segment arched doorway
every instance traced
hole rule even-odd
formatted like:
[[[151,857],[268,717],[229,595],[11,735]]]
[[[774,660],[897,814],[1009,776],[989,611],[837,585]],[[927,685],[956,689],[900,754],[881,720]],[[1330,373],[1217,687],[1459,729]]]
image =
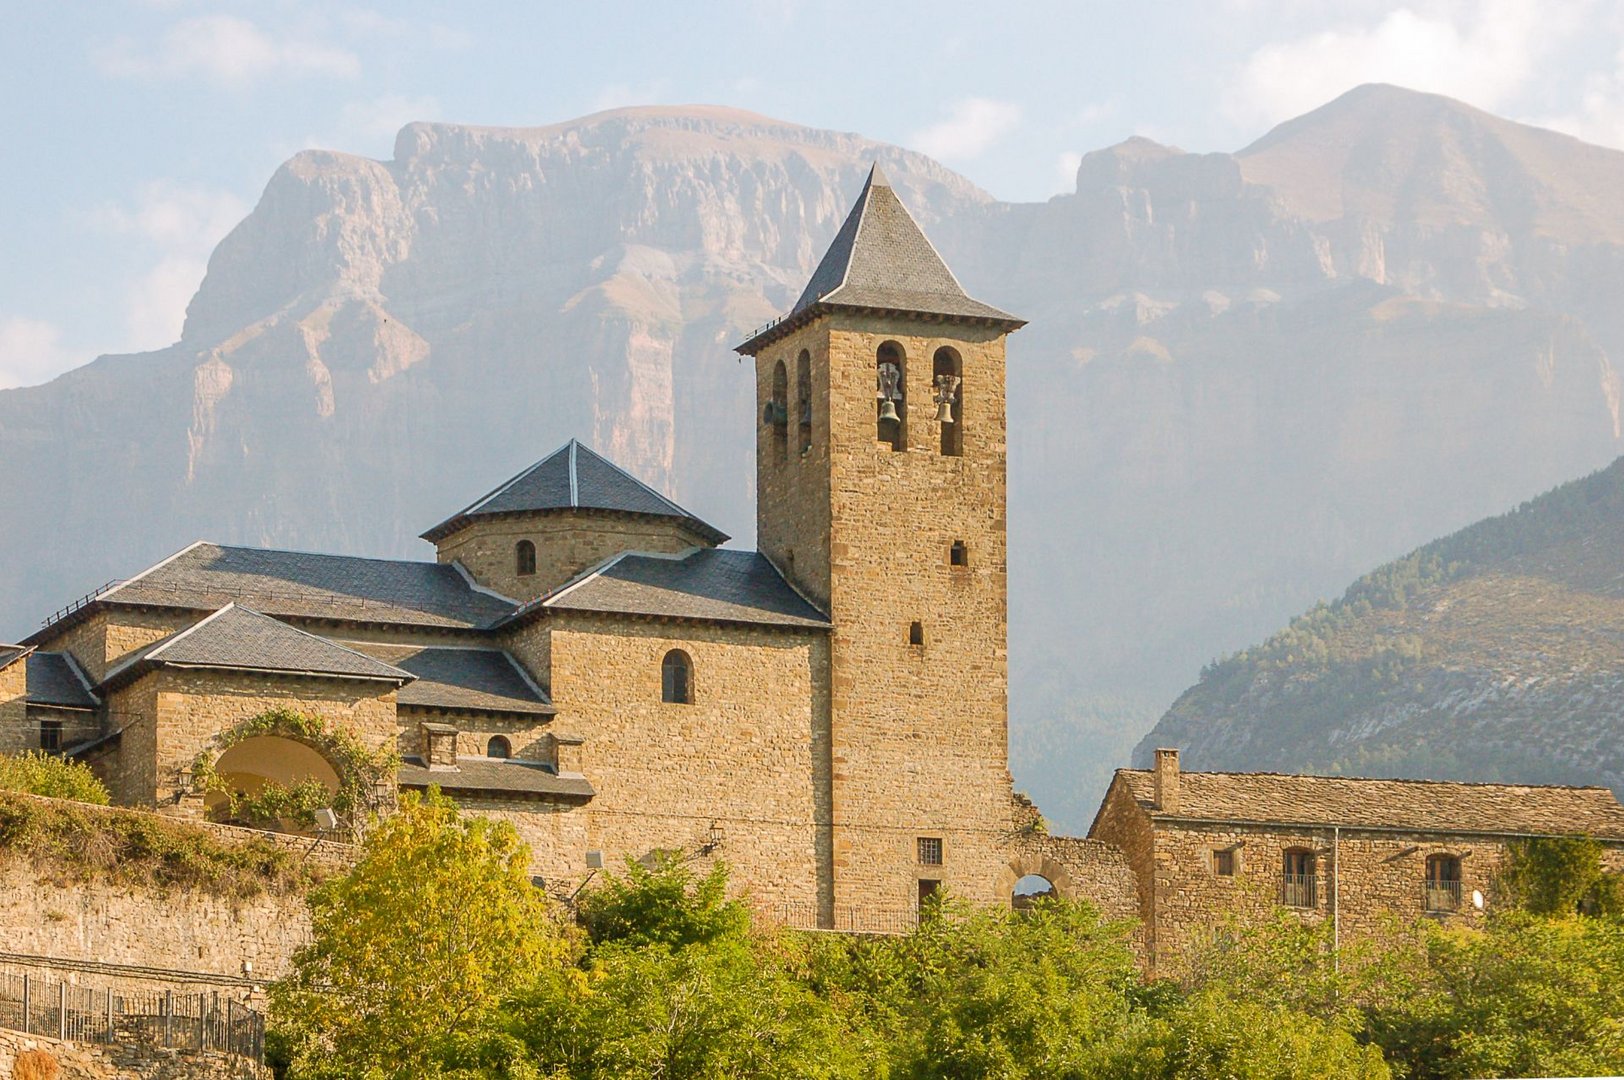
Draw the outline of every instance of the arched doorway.
[[[335,797],[340,789],[339,777],[332,765],[314,748],[297,740],[271,735],[249,737],[230,746],[213,764],[218,783],[204,795],[206,814],[212,820],[223,820],[231,816],[233,797],[259,797],[271,784],[290,789],[306,781],[316,781]]]
[[[1067,898],[1073,896],[1073,885],[1068,869],[1056,860],[1040,853],[1025,853],[1010,860],[1001,873],[998,888],[1000,894],[1007,897],[1014,910],[1025,910],[1042,897]]]
[[[1029,909],[1033,904],[1041,900],[1055,898],[1059,895],[1056,887],[1050,879],[1037,872],[1022,877],[1016,882],[1011,895],[1011,903],[1013,908],[1018,911]]]

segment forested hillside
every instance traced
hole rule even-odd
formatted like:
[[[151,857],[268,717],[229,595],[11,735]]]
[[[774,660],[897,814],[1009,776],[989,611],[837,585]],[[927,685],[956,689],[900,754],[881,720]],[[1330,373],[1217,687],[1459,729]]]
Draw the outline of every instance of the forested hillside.
[[[1194,768],[1303,770],[1357,774],[1531,782],[1600,783],[1624,789],[1624,463],[1624,458],[1610,467],[1432,543],[1359,579],[1334,603],[1317,606],[1264,643],[1209,666],[1139,746],[1140,758],[1156,745],[1182,746]]]

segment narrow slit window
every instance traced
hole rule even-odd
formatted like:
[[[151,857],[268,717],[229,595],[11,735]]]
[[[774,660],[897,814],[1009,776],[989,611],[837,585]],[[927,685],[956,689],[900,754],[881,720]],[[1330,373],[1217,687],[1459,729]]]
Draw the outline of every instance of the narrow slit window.
[[[924,633],[922,623],[918,621],[915,621],[910,624],[908,638],[908,643],[912,646],[922,646],[924,643]]]
[[[811,358],[808,350],[801,350],[796,362],[797,410],[799,434],[799,452],[804,455],[810,451],[812,443],[813,419],[811,368]]]
[[[950,565],[954,567],[968,567],[968,548],[964,540],[954,540],[950,548]]]

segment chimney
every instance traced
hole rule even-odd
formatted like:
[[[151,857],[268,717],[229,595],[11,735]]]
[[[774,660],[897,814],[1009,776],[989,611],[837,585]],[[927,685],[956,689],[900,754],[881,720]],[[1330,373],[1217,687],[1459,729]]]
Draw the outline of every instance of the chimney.
[[[420,727],[422,742],[422,756],[425,766],[431,769],[454,769],[458,766],[456,749],[458,730],[455,726],[441,723],[421,722]]]
[[[1154,797],[1153,808],[1158,812],[1177,814],[1180,808],[1179,795],[1180,772],[1178,749],[1158,748],[1155,752],[1154,783]]]

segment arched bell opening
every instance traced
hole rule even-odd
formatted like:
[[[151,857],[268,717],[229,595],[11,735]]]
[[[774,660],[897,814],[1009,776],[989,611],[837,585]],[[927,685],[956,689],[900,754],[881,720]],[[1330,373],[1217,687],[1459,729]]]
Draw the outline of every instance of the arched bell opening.
[[[798,449],[801,454],[806,454],[812,446],[813,414],[811,370],[811,359],[809,351],[803,349],[799,354],[796,363],[796,414],[798,418]]]
[[[946,346],[936,349],[933,359],[933,400],[936,409],[935,416],[940,428],[940,453],[944,456],[961,456],[963,451],[963,364],[961,356],[955,349]]]
[[[789,413],[787,369],[782,360],[775,363],[772,379],[771,393],[764,418],[772,434],[775,462],[782,464],[787,458],[788,423]]]
[[[876,352],[876,438],[878,442],[888,444],[893,451],[902,451],[907,449],[907,378],[905,353],[900,345],[892,340],[880,345]]]
[[[340,789],[340,780],[336,770],[319,751],[304,743],[280,736],[266,735],[247,738],[230,746],[214,761],[213,770],[217,781],[204,795],[205,809],[209,820],[230,821],[239,816],[245,802],[261,801],[277,789],[292,790],[310,783],[320,784],[329,797],[336,797]],[[302,826],[291,820],[254,820],[255,825],[273,824],[287,831],[302,831]]]

